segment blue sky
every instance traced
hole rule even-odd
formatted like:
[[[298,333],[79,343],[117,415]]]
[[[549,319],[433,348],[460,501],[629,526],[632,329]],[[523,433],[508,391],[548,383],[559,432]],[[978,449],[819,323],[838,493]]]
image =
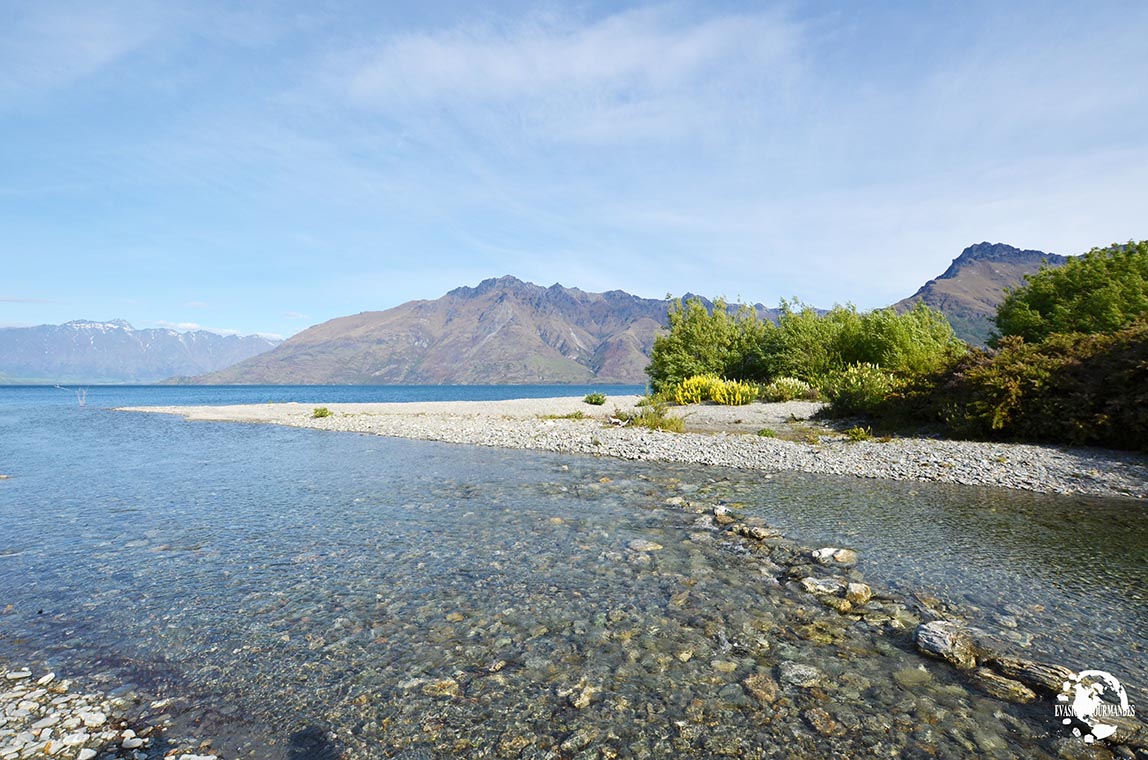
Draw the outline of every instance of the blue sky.
[[[0,326],[123,317],[140,327],[167,325],[288,335],[329,318],[392,306],[500,275],[591,290],[621,289],[650,298],[692,292],[767,303],[792,295],[817,305],[883,306],[910,294],[970,244],[985,240],[1067,254],[1148,234],[1148,2],[528,3],[229,2],[0,0]]]

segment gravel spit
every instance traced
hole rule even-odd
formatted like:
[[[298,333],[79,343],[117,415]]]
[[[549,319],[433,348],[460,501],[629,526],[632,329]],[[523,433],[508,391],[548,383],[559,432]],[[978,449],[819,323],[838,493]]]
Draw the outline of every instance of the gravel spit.
[[[905,481],[925,481],[1016,489],[1046,493],[1145,498],[1148,493],[1148,456],[1104,450],[1040,445],[993,443],[906,437],[850,443],[843,435],[823,430],[815,444],[754,435],[759,429],[805,424],[821,405],[810,402],[759,403],[738,407],[699,405],[671,408],[670,414],[685,417],[688,430],[719,431],[674,433],[624,426],[610,420],[616,410],[634,410],[639,396],[610,396],[604,406],[590,406],[578,398],[392,403],[328,404],[331,416],[312,418],[316,405],[295,403],[189,407],[130,407],[122,411],[179,414],[188,419],[272,424],[503,448],[526,449],[615,457],[630,460],[696,463],[770,472],[791,471]],[[564,418],[581,412],[583,419]]]

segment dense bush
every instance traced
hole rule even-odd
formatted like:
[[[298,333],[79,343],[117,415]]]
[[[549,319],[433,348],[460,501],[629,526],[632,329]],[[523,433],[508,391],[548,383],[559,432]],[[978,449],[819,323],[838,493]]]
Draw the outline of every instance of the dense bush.
[[[312,418],[317,419],[332,416],[332,412],[328,408],[324,407],[313,408]]]
[[[598,392],[592,392],[583,397],[583,402],[592,405],[600,406],[604,404],[606,400],[605,394]]]
[[[862,362],[853,364],[831,376],[824,384],[822,391],[830,403],[830,413],[836,416],[871,415],[879,412],[891,393],[902,384],[894,375],[871,363]]]
[[[946,370],[891,397],[876,413],[895,424],[909,420],[932,421],[953,435],[970,438],[1039,441],[1148,450],[1148,319],[1143,319],[1113,334],[1055,334],[1038,343],[1028,343],[1018,337],[1003,338],[995,351],[974,350]]]
[[[1044,269],[1028,277],[1025,285],[1009,293],[998,309],[995,320],[999,336],[1021,336],[1029,343],[1035,343],[1057,333],[1111,333],[1148,314],[1148,240],[1114,245],[1104,249],[1094,249],[1083,256],[1071,258],[1061,267]]]
[[[740,379],[753,379],[761,370],[753,365],[757,355],[756,348],[770,324],[760,321],[752,308],[742,305],[732,311],[724,300],[716,298],[711,312],[698,298],[683,302],[679,300],[671,302],[668,309],[668,331],[655,339],[647,372],[654,392],[670,388],[690,377],[709,374]]]
[[[718,298],[711,314],[699,300],[671,303],[669,311],[669,331],[656,338],[648,371],[655,391],[665,391],[697,376],[712,376],[757,383],[790,377],[818,387],[853,364],[870,363],[902,379],[939,371],[966,349],[942,314],[922,304],[902,314],[888,308],[861,314],[852,306],[839,306],[825,313],[795,302],[782,301],[778,324],[758,320],[752,309],[744,306],[732,311]],[[684,403],[697,402],[700,388],[689,388]]]

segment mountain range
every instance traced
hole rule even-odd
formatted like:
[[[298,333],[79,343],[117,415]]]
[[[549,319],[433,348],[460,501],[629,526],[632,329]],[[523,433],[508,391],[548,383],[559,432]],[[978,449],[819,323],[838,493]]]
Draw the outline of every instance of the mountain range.
[[[203,330],[184,332],[167,329],[136,329],[122,319],[103,322],[76,320],[64,324],[0,328],[0,383],[153,383],[170,377],[198,375],[227,367],[275,347],[280,341],[258,336],[225,336]]]
[[[641,298],[621,291],[590,293],[556,284],[546,288],[506,276],[482,281],[475,287],[460,287],[435,300],[412,301],[382,312],[366,312],[325,322],[298,333],[276,349],[194,381],[207,383],[336,384],[454,384],[643,383],[654,338],[666,322],[667,301]],[[759,314],[770,319],[776,313],[758,305]]]
[[[461,384],[643,383],[654,338],[666,323],[667,302],[616,291],[592,293],[555,284],[546,288],[506,276],[450,291],[439,299],[411,301],[390,309],[337,318],[308,328],[282,343],[257,336],[223,336],[203,331],[184,333],[164,329],[135,330],[125,322],[70,322],[64,325],[0,329],[0,382],[155,382],[166,378],[206,384]],[[1024,283],[1024,276],[1047,266],[1061,266],[1068,257],[985,242],[967,247],[940,276],[926,283],[915,294],[893,305],[901,311],[920,301],[945,313],[959,336],[971,343],[982,345],[991,333],[992,317],[1006,290]],[[776,319],[778,312],[758,304],[754,308],[762,319]]]
[[[306,329],[274,349],[218,372],[195,378],[192,382],[269,384],[320,383],[339,384],[646,383],[645,371],[654,338],[666,322],[667,301],[641,298],[621,291],[590,293],[556,284],[546,288],[507,276],[483,281],[476,287],[460,287],[435,300],[412,301],[388,310],[338,318]],[[965,249],[943,274],[895,306],[906,309],[919,299],[947,314],[961,338],[983,344],[1005,288],[1020,285],[1025,274],[1037,271],[1042,265],[1061,265],[1066,257],[983,242]],[[754,307],[761,318],[775,320],[778,313],[759,304]]]

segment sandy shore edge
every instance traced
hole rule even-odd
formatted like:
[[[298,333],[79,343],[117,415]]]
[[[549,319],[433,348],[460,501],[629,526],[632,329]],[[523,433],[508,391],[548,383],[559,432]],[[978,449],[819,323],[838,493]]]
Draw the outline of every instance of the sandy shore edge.
[[[804,423],[820,406],[809,402],[759,403],[738,407],[702,405],[671,408],[672,415],[685,417],[690,428],[726,432],[670,433],[615,425],[608,420],[616,410],[633,410],[639,396],[610,396],[604,406],[592,406],[575,397],[481,401],[320,404],[295,403],[212,406],[124,407],[120,411],[173,414],[192,420],[261,423],[484,446],[609,456],[630,460],[705,464],[771,472],[792,471],[906,481],[927,481],[1025,490],[1046,493],[1145,498],[1148,494],[1148,456],[1094,449],[912,438],[851,443],[838,435],[823,435],[817,443],[802,443],[754,435],[760,430]],[[332,415],[313,419],[315,407],[326,406]],[[583,419],[565,418],[581,412]]]

